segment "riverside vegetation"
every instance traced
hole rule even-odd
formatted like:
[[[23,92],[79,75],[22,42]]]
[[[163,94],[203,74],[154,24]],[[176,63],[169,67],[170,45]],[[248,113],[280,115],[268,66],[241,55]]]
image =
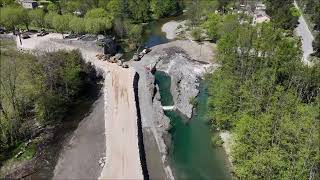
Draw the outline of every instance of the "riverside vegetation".
[[[207,78],[209,82],[209,116],[213,127],[222,130],[229,130],[233,134],[234,140],[231,153],[235,176],[241,179],[318,179],[320,171],[319,133],[320,117],[320,64],[319,59],[313,57],[313,65],[309,67],[301,62],[301,51],[299,39],[293,36],[293,29],[297,26],[298,16],[291,0],[285,1],[279,1],[267,0],[267,7],[271,17],[271,22],[253,26],[249,23],[238,23],[248,21],[245,15],[221,15],[212,13],[202,20],[197,21],[196,27],[206,33],[207,38],[217,42],[217,60],[222,66]],[[198,35],[201,33],[193,33]]]
[[[13,0],[1,0],[1,16],[0,25],[6,28],[8,31],[20,28],[25,28],[29,31],[29,27],[36,28],[46,28],[61,33],[71,32],[77,34],[82,34],[87,33],[96,34],[115,35],[118,41],[120,42],[129,49],[133,49],[140,45],[142,37],[143,29],[142,23],[150,22],[152,20],[180,13],[183,6],[182,0],[112,0],[78,0],[72,1],[66,0],[58,1],[54,0],[48,1],[38,1],[44,7],[31,10],[24,9]]]
[[[299,39],[293,36],[293,30],[297,24],[299,13],[294,7],[291,0],[278,1],[274,0],[266,0],[267,12],[271,17],[271,22],[254,26],[250,26],[251,18],[244,14],[230,14],[230,8],[238,1],[228,0],[211,0],[205,1],[195,0],[188,12],[195,40],[200,41],[206,39],[217,43],[217,61],[221,66],[212,74],[207,77],[208,82],[209,100],[208,104],[209,110],[208,116],[212,127],[222,130],[229,130],[234,136],[234,141],[231,153],[235,176],[241,179],[315,179],[319,177],[320,167],[319,137],[320,111],[320,73],[319,50],[319,34],[314,42],[315,52],[312,66],[306,66],[301,61],[301,51]],[[1,46],[1,62],[8,62],[7,66],[1,66],[1,74],[1,78],[7,78],[4,85],[8,91],[1,90],[2,101],[1,110],[6,110],[10,118],[5,118],[4,113],[1,114],[1,158],[5,157],[3,152],[7,152],[29,137],[26,126],[27,122],[38,121],[45,124],[58,119],[64,111],[63,107],[72,101],[79,90],[79,75],[84,65],[77,60],[79,56],[75,51],[68,53],[64,52],[50,53],[37,57],[26,54],[13,53],[8,46]],[[1,25],[10,30],[20,27],[35,26],[39,28],[45,27],[59,32],[90,33],[106,33],[114,34],[124,41],[138,43],[141,36],[142,27],[141,23],[178,13],[182,10],[183,4],[178,0],[147,0],[127,1],[123,0],[97,1],[88,0],[66,1],[51,1],[44,9],[30,10],[24,10],[14,5],[13,1],[7,0],[2,0],[1,17]],[[315,28],[319,26],[318,21],[317,6],[312,7],[314,11],[304,10],[312,15]],[[5,61],[12,56],[23,60],[17,61]],[[47,68],[52,66],[55,71],[47,73]],[[82,12],[80,16],[71,14],[78,10]],[[60,60],[66,56],[70,58],[65,63]],[[213,13],[217,9],[219,14]],[[14,76],[15,71],[20,73]],[[44,65],[51,62],[50,66]],[[60,63],[51,64],[56,61]]]
[[[31,54],[18,52],[15,47],[15,41],[1,40],[1,62],[0,94],[1,98],[0,105],[1,116],[0,117],[0,167],[7,160],[11,158],[18,158],[19,160],[30,159],[34,156],[37,150],[37,141],[33,139],[36,138],[46,126],[54,126],[62,121],[70,107],[76,103],[90,84],[95,83],[96,73],[93,67],[85,62],[78,51],[59,51],[51,53],[46,53],[36,56]],[[30,144],[26,150],[25,142],[32,140],[31,146]],[[20,151],[26,151],[19,158],[16,154]]]

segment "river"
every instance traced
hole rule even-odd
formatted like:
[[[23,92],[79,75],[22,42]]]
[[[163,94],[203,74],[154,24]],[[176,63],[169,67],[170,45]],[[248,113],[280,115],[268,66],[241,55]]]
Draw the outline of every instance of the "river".
[[[231,179],[225,152],[223,148],[212,146],[210,139],[213,133],[210,129],[208,124],[207,115],[208,109],[207,105],[208,95],[207,89],[205,81],[202,81],[199,88],[200,92],[197,98],[198,103],[195,110],[195,113],[188,123],[180,113],[173,111],[166,111],[165,113],[169,118],[171,122],[172,128],[170,131],[172,138],[172,143],[169,154],[170,162],[174,172],[175,177],[178,179],[205,179],[220,180]],[[159,86],[161,98],[161,102],[163,106],[173,105],[172,96],[170,90],[171,81],[170,77],[163,72],[155,72],[156,82]]]

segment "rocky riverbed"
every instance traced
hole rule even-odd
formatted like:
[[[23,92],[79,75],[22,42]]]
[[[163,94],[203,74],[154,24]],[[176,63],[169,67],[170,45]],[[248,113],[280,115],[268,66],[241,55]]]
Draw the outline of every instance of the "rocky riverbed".
[[[160,100],[159,89],[155,83],[153,72],[150,71],[155,68],[160,71],[166,72],[171,78],[171,92],[173,96],[174,104],[178,111],[190,118],[192,115],[193,109],[193,105],[192,101],[198,94],[199,79],[202,78],[205,73],[213,71],[218,66],[212,62],[214,44],[208,43],[199,44],[189,40],[178,40],[152,47],[152,51],[144,56],[140,61],[135,61],[129,62],[140,75],[139,86],[139,97],[144,135],[145,141],[148,142],[145,146],[146,150],[148,168],[150,173],[159,172],[155,174],[150,174],[150,177],[154,177],[162,179],[173,179],[173,174],[168,162],[168,147],[171,143],[171,139],[168,131],[170,128],[170,121],[164,113]],[[156,145],[160,155],[160,160],[151,156],[149,150],[153,149]]]
[[[142,58],[141,62],[137,63],[141,67],[147,67],[151,69],[155,67],[158,71],[163,71],[170,75],[172,83],[171,84],[171,92],[173,96],[174,104],[175,108],[188,118],[192,118],[191,117],[193,113],[194,99],[198,95],[199,79],[201,79],[206,72],[211,72],[218,66],[210,60],[213,56],[213,52],[214,44],[208,43],[199,44],[196,42],[188,40],[180,40],[156,46],[152,48],[152,52],[146,55]]]
[[[156,67],[158,71],[159,70],[164,71],[171,76],[171,92],[173,97],[175,108],[188,118],[191,118],[193,113],[193,107],[195,104],[195,98],[198,94],[199,81],[206,72],[211,68],[212,68],[212,64],[205,62],[201,62],[194,59],[183,49],[176,46],[168,48],[164,48],[160,57],[159,58],[159,62]]]

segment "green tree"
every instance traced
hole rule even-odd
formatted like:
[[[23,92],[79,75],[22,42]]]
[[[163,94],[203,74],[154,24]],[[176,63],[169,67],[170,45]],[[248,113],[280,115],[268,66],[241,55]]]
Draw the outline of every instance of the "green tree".
[[[83,2],[79,1],[61,1],[60,4],[61,10],[63,14],[68,13],[72,13],[78,10],[80,10],[85,11],[87,8],[82,9],[82,5],[89,5],[87,4],[83,4]]]
[[[110,0],[108,4],[107,5],[107,9],[111,14],[114,17],[123,17],[124,15],[124,2],[121,0]]]
[[[22,24],[24,24],[27,30],[29,31],[29,26],[31,22],[31,19],[28,13],[28,10],[24,9],[19,11],[20,15],[20,19]]]
[[[148,0],[138,0],[134,1],[129,1],[129,6],[128,8],[130,12],[130,16],[134,21],[139,22],[146,22],[150,17],[150,4]]]
[[[104,18],[109,16],[107,12],[102,8],[95,8],[90,10],[85,14],[85,18]]]
[[[178,3],[177,0],[151,0],[150,2],[150,6],[153,16],[158,19],[159,18],[169,15],[175,14],[179,11],[179,7],[180,8]]]
[[[202,25],[202,26],[206,31],[206,33],[211,40],[216,41],[218,40],[220,36],[219,31],[220,31],[219,29],[222,25],[222,17],[219,15],[214,13],[210,13],[212,14],[209,14],[207,19]]]
[[[314,51],[313,55],[320,58],[320,35],[317,35],[313,42],[313,48],[315,52]]]
[[[45,24],[46,27],[49,28],[53,28],[53,21],[54,17],[58,16],[59,15],[55,12],[50,12],[46,14],[44,18]]]
[[[104,9],[100,8],[96,8],[87,12],[85,16],[85,23],[86,31],[92,33],[97,34],[101,32],[105,32],[109,30],[112,26],[112,21],[113,19],[110,14],[107,13]]]
[[[24,16],[24,12],[25,12],[22,8],[6,7],[5,8],[1,8],[0,13],[1,17],[0,19],[1,25],[2,25],[8,30],[13,30],[19,25],[23,24]]]
[[[293,0],[284,0],[280,1],[274,0],[268,0],[266,1],[267,7],[267,12],[270,16],[271,14],[271,21],[275,23],[278,26],[276,27],[282,28],[288,30],[293,30],[296,26],[298,23],[298,17],[293,15],[297,15],[295,8],[294,10]]]
[[[59,6],[58,6],[54,3],[49,3],[47,7],[47,9],[49,12],[53,12],[58,13],[60,12],[60,10]]]
[[[55,15],[52,19],[52,25],[55,30],[63,35],[66,31],[70,30],[69,23],[70,19],[71,21],[72,16],[70,15]]]
[[[203,32],[201,28],[197,27],[195,28],[191,31],[191,35],[193,39],[193,40],[198,41],[202,41],[203,39],[203,35],[202,37]]]
[[[127,27],[127,37],[129,38],[129,42],[130,42],[132,47],[130,48],[134,49],[141,45],[142,41],[142,32],[143,30],[141,25],[133,24],[128,24]]]
[[[75,17],[76,16],[72,17],[72,18],[69,23],[69,26],[71,30],[72,31],[78,34],[80,34],[84,33],[86,28],[84,19],[83,18]]]
[[[259,25],[255,27],[245,24],[235,26],[229,33],[224,33],[218,41],[217,48],[217,61],[222,65],[209,79],[209,116],[214,127],[221,129],[231,130],[235,138],[232,153],[235,175],[241,179],[311,179],[320,175],[317,168],[319,159],[319,120],[320,78],[319,62],[315,61],[312,67],[305,67],[301,61],[301,51],[297,39],[291,37],[282,29],[276,28],[273,23]]]
[[[35,25],[37,27],[43,28],[45,25],[45,14],[43,10],[41,9],[35,9],[30,11],[29,12],[29,16],[33,25]]]

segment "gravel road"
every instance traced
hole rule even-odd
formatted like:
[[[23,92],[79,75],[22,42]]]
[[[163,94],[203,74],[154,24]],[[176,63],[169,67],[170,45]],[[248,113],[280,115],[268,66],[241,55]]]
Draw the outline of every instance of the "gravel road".
[[[73,133],[72,137],[61,153],[57,164],[55,168],[54,175],[53,179],[64,179],[68,178],[77,179],[96,179],[99,177],[102,170],[98,163],[100,158],[105,157],[105,139],[104,116],[104,100],[102,95],[94,104],[92,108],[92,112],[85,118],[81,121],[78,127],[74,133]]]

